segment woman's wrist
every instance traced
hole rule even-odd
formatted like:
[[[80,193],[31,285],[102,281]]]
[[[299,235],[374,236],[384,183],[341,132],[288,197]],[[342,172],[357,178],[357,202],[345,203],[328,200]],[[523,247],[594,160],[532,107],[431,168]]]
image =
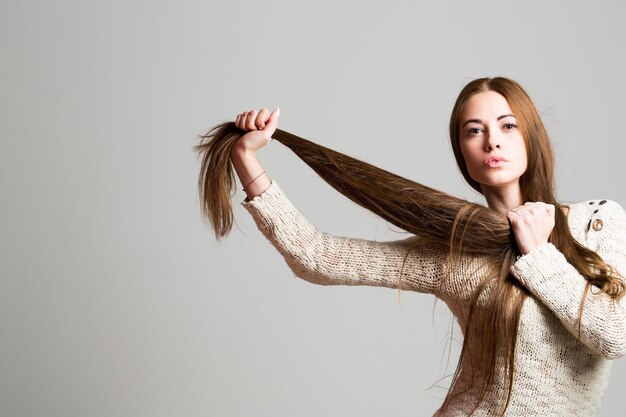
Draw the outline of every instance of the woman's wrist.
[[[264,173],[252,182],[245,190],[247,198],[247,201],[249,201],[263,193],[271,184],[271,180],[265,171]]]
[[[243,189],[246,193],[249,200],[260,194],[268,188],[271,182],[269,176],[258,160],[255,152],[246,150],[239,147],[235,148],[236,143],[231,151],[231,158],[234,168],[237,173]]]

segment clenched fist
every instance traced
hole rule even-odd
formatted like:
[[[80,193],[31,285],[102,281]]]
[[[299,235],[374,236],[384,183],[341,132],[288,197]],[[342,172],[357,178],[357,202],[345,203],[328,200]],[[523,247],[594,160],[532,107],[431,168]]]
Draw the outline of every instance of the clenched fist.
[[[235,146],[240,150],[254,154],[261,148],[266,145],[272,140],[272,136],[277,127],[279,114],[280,111],[278,107],[271,113],[265,107],[258,111],[254,109],[246,112],[241,113],[236,116],[235,125],[240,129],[247,132],[238,139]]]
[[[536,247],[548,243],[548,239],[555,225],[555,205],[540,202],[526,202],[525,204],[514,209],[508,212],[507,217],[511,224],[518,247],[522,255],[526,254]]]

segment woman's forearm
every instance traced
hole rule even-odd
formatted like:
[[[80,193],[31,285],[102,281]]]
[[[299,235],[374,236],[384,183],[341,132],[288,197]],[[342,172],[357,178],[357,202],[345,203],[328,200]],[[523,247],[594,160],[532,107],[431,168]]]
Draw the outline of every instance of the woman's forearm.
[[[259,195],[269,187],[270,183],[270,179],[267,172],[263,173],[264,169],[258,160],[255,154],[240,148],[234,145],[230,155],[233,165],[243,187],[247,187],[245,191],[247,195],[247,199],[250,200]],[[263,174],[259,176],[262,172]]]

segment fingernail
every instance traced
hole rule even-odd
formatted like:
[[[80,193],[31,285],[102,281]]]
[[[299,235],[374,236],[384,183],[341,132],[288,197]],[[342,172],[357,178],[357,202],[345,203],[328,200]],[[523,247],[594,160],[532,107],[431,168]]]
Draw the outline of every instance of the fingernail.
[[[276,112],[277,116],[281,115],[280,114],[280,109],[278,106]]]

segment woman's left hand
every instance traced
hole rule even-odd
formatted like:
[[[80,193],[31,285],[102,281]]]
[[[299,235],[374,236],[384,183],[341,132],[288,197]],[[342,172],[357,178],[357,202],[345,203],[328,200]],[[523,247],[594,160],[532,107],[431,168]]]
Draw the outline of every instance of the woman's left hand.
[[[522,206],[520,206],[508,212],[507,217],[511,224],[514,233],[518,248],[523,256],[536,247],[543,245],[548,243],[548,239],[555,225],[555,205],[540,202],[527,202]]]

